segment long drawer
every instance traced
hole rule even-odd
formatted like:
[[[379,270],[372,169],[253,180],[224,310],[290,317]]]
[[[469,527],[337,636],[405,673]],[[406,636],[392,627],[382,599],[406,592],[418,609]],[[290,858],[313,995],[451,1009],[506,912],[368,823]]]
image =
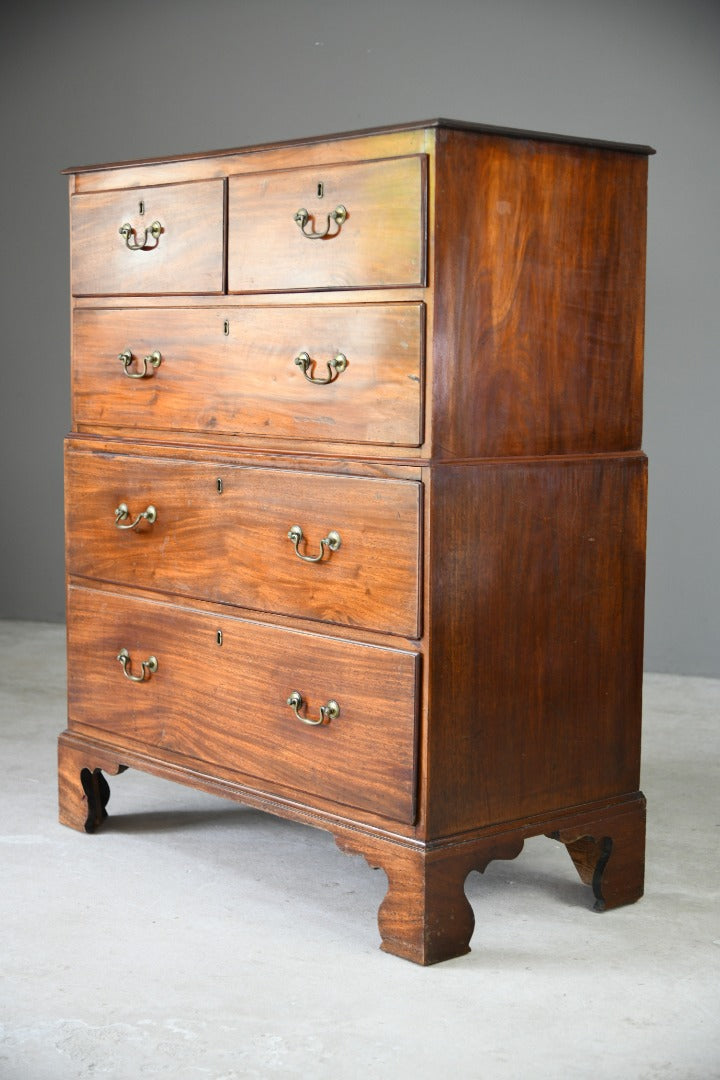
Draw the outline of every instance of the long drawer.
[[[411,823],[415,813],[416,721],[419,657],[414,653],[335,640],[82,587],[71,586],[68,591],[68,686],[70,727],[80,724],[102,730],[118,741],[133,740],[158,752],[171,751],[304,793]]]
[[[422,487],[415,481],[353,477],[268,468],[232,466],[136,456],[70,451],[66,455],[66,518],[69,574],[272,612],[416,637],[420,629],[420,528]]]
[[[222,293],[224,277],[224,180],[213,180],[78,194],[71,196],[71,286],[74,295]]]
[[[75,312],[73,331],[73,391],[75,422],[89,427],[114,426],[139,431],[177,431],[416,446],[422,442],[422,393],[424,309],[421,303],[211,308],[86,309]]]
[[[228,292],[253,292],[425,285],[426,231],[426,160],[422,155],[377,161],[328,165],[229,177]]]

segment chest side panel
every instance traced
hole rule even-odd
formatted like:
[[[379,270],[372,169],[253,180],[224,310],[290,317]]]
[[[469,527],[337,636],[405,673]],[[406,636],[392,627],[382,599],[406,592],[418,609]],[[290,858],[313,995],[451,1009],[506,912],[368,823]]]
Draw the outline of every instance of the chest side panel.
[[[553,809],[638,790],[639,779],[645,544],[646,466],[643,454],[615,458],[557,459],[437,468],[433,476],[430,516],[431,547],[430,624],[428,815],[431,834],[438,837],[485,824],[528,818]]]
[[[465,458],[637,450],[641,439],[647,160],[642,156],[592,148],[446,132],[439,133],[435,192],[434,433],[442,456]]]

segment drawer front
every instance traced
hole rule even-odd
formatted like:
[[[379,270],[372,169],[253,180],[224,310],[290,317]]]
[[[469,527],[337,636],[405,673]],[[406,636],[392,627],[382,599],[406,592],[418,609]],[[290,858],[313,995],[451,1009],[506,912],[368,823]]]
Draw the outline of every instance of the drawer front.
[[[117,426],[136,430],[179,431],[412,446],[422,443],[422,397],[424,306],[420,303],[385,304],[178,309],[86,309],[74,313],[73,395],[75,423],[92,426]],[[145,358],[160,354],[158,366]]]
[[[413,481],[363,478],[264,468],[230,466],[161,459],[69,451],[66,460],[66,518],[69,574],[271,612],[414,637],[419,635],[421,485]],[[303,531],[296,543],[287,535],[294,525]],[[153,506],[155,521],[140,516]],[[334,550],[332,532],[338,534],[341,544]],[[117,517],[122,504],[128,513]],[[314,563],[300,557],[318,558]]]
[[[224,180],[206,181],[72,195],[71,200],[71,281],[73,295],[221,293],[223,289],[224,261]],[[161,228],[158,234],[152,233],[155,222]]]
[[[425,279],[425,157],[418,156],[380,161],[307,168],[230,177],[229,186],[228,282],[230,292],[251,292],[424,285]],[[344,218],[336,212],[342,207]]]
[[[345,642],[73,586],[68,594],[69,725],[82,724],[105,730],[117,741],[129,740],[178,753],[305,793],[409,823],[414,820],[415,808],[417,654]],[[322,717],[321,708],[334,701],[340,711],[326,710],[324,723],[313,727],[297,718],[287,700],[294,692],[298,715],[314,721]],[[155,656],[156,670],[147,661]],[[116,659],[127,649],[124,661]]]

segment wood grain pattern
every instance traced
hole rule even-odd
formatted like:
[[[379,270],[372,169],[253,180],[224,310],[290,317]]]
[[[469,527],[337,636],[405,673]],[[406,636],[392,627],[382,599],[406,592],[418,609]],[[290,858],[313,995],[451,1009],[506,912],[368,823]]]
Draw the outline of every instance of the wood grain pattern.
[[[250,153],[241,150],[218,156],[213,154],[161,163],[163,180],[174,182],[288,169],[411,156],[432,151],[435,135],[433,130],[407,130],[382,134],[308,142],[280,144]],[[119,167],[111,166],[89,171],[75,172],[72,182],[76,191],[106,190],[119,187],[141,186],[154,183],[158,173],[157,165],[145,162],[133,162]]]
[[[419,134],[439,128],[520,139],[539,139],[543,141],[585,145],[644,155],[656,153],[650,146],[544,132],[540,132],[447,118],[434,118],[419,121],[323,135],[317,135],[265,143],[239,148],[161,156],[137,160],[69,167],[63,170],[64,174],[84,173],[161,164],[165,167],[178,164],[186,166],[200,159],[233,157],[239,155],[247,158],[276,151],[300,150],[306,157],[316,149],[323,151],[340,143],[343,157],[352,155],[352,144],[372,140],[374,149],[388,137],[401,138],[411,134]]]
[[[550,834],[565,844],[582,881],[592,887],[595,898],[595,911],[603,911],[634,902],[644,895],[645,838],[646,811],[644,797],[640,797],[628,806],[614,813],[611,809],[595,822],[585,822],[580,826],[568,825]]]
[[[433,416],[436,455],[461,458],[636,450],[641,438],[647,160],[643,157],[589,148],[471,136],[460,132],[440,132],[436,166],[435,310]]]
[[[483,873],[491,861],[514,859],[521,853],[525,839],[538,833],[538,822],[529,819],[495,827],[476,838],[461,843],[411,847],[380,836],[336,831],[336,844],[346,853],[362,855],[372,867],[384,869],[388,879],[388,892],[379,909],[378,920],[383,950],[424,966],[467,954],[476,920],[464,891],[464,882],[471,871]],[[592,872],[579,874],[584,884],[593,886],[596,912],[635,902],[643,895],[645,799],[636,792],[620,802],[593,810],[569,809],[559,815],[552,837],[565,843],[573,856],[581,848],[592,860]]]
[[[224,180],[210,180],[194,183],[149,186],[101,193],[71,195],[71,283],[73,295],[219,293],[223,291],[224,269]],[[133,242],[140,242],[145,230],[157,219],[164,230],[152,250],[130,251],[118,229],[127,222],[140,234]],[[141,200],[144,204],[144,214],[138,213]]]
[[[243,784],[222,766],[205,766],[165,751],[163,756],[126,741],[123,747],[104,741],[97,741],[73,730],[64,732],[58,740],[60,787],[60,821],[77,829],[92,831],[104,822],[109,789],[103,773],[114,775],[132,766],[305,823],[330,829],[342,851],[364,857],[372,867],[382,867],[388,878],[388,892],[377,914],[383,950],[423,965],[466,954],[476,919],[464,893],[463,883],[469,872],[484,870],[491,860],[516,858],[522,850],[524,840],[543,831],[543,824],[529,819],[518,826],[496,826],[473,841],[428,848],[377,825],[368,831],[304,804],[269,795]],[[552,838],[567,844],[584,884],[592,886],[597,911],[636,901],[642,894],[642,880],[645,809],[644,799],[638,794],[608,805],[572,810],[552,815]]]
[[[72,574],[256,609],[416,636],[419,631],[421,485],[414,482],[374,479],[135,457],[68,452],[66,474],[68,569]],[[310,564],[297,558],[287,532],[298,523],[307,542],[299,547],[302,554],[319,554],[320,540],[333,530],[340,534],[342,545],[336,552],[326,552],[322,562]],[[151,504],[157,510],[157,522],[121,532],[114,525],[114,513],[120,503],[128,504],[131,522]],[[223,492],[218,494],[217,479],[222,479]]]
[[[67,456],[69,724],[59,747],[61,820],[78,829],[96,828],[106,818],[107,772],[138,768],[330,830],[343,850],[361,854],[389,876],[379,923],[384,950],[425,965],[467,953],[475,919],[462,887],[468,873],[519,853],[525,837],[544,834],[562,841],[599,911],[642,896],[645,807],[639,784],[646,464],[640,452],[647,162],[648,150],[446,121],[78,172],[73,177],[73,425]],[[117,230],[144,198],[144,222],[171,220],[156,252],[127,252]],[[329,386],[311,386],[293,360],[310,353],[319,374],[336,351],[348,356],[348,369]],[[342,546],[317,565],[299,561],[286,534],[300,524],[311,554],[334,528]],[[159,349],[162,364],[151,379],[126,380],[117,357],[127,347],[139,358]],[[340,716],[318,727],[302,725],[285,702],[296,689],[312,717],[332,698],[340,703]],[[304,206],[318,231],[340,203],[349,217],[325,239],[306,239],[293,217]],[[125,501],[133,518],[152,502],[158,522],[122,533],[114,527],[115,508]],[[127,647],[133,673],[151,653],[160,666],[141,684],[127,680],[116,657]]]
[[[71,746],[61,735],[58,745],[58,802],[60,823],[82,832],[92,833],[103,824],[108,815],[106,809],[110,795],[109,785],[102,772],[115,775],[126,769],[113,756],[96,749],[90,754]]]
[[[217,762],[245,774],[283,784],[299,792],[323,795],[340,805],[362,807],[408,823],[414,818],[415,792],[417,655],[407,652],[336,641],[232,618],[219,619],[177,607],[73,586],[68,590],[69,694],[69,728],[76,723],[89,725],[113,738],[189,755],[205,762]],[[285,701],[295,689],[304,696],[310,717],[319,716],[319,707],[332,698],[340,704],[340,717],[321,727],[308,727],[295,718]],[[135,684],[125,678],[116,657],[123,646],[130,651],[133,673],[139,673],[141,661],[151,654],[158,658],[158,671],[144,682]],[[222,629],[223,645],[217,645],[217,629]]]
[[[205,445],[193,446],[183,444],[181,451],[176,443],[153,441],[149,443],[135,439],[119,438],[111,434],[92,434],[70,433],[65,440],[65,450],[111,453],[142,457],[149,449],[154,458],[177,459],[180,453],[183,460],[224,464],[287,468],[291,465],[303,472],[327,472],[330,467],[333,473],[380,479],[385,478],[423,480],[424,467],[416,462],[409,463],[366,456],[361,458],[348,459],[341,456],[298,453],[291,455],[267,447],[262,451],[234,445],[229,448]]]
[[[422,442],[423,354],[424,309],[422,304],[364,304],[335,306],[306,306],[84,310],[76,312],[73,323],[73,394],[75,421],[95,427],[111,425],[137,431],[198,431],[214,436],[252,434],[266,437],[416,446]],[[151,379],[127,379],[117,356],[128,347],[142,367],[142,358],[157,349],[163,361]],[[303,351],[316,363],[312,373],[317,379],[327,377],[327,361],[340,352],[348,359],[345,371],[329,385],[312,385],[294,360]]]
[[[435,468],[429,501],[431,539],[429,552],[431,657],[429,670],[427,812],[428,837],[440,838],[497,821],[501,822],[638,790],[639,774],[643,617],[646,464],[642,454],[616,457],[570,458]]]
[[[421,285],[425,280],[425,157],[417,156],[392,160],[334,165],[229,177],[228,287],[230,292],[251,292]],[[303,207],[313,216],[307,231],[324,232],[328,216],[339,204],[347,209],[347,220],[326,239],[311,240],[302,234],[293,217]],[[323,198],[317,198],[318,184],[323,184]]]
[[[377,914],[383,950],[424,966],[467,954],[475,923],[474,913],[464,891],[464,883],[471,870],[483,871],[492,859],[514,859],[523,847],[523,834],[511,834],[507,837],[492,837],[479,843],[429,850],[405,847],[365,835],[337,834],[336,841],[343,852],[363,855],[372,867],[383,869],[388,877],[388,891]]]

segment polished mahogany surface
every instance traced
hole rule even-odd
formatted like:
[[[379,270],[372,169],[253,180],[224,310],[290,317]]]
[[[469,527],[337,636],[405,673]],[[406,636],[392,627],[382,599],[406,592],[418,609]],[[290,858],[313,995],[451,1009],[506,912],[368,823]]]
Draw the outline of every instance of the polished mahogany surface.
[[[646,486],[646,462],[641,448],[647,148],[446,121],[427,122],[246,148],[69,170],[72,252],[73,430],[66,442],[69,722],[59,741],[60,820],[91,832],[107,818],[108,776],[133,767],[326,829],[343,849],[385,869],[389,889],[378,916],[383,949],[423,965],[466,953],[475,920],[462,888],[467,873],[520,853],[525,837],[543,834],[562,843],[600,911],[642,896],[645,806],[639,783]]]

